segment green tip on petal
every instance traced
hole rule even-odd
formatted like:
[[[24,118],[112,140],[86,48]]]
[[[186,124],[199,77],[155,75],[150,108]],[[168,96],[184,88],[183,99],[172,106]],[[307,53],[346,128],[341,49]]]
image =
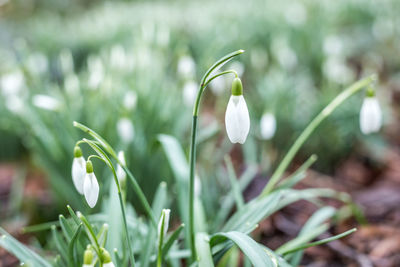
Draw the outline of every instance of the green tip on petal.
[[[375,90],[371,87],[369,87],[366,91],[366,97],[375,97]]]
[[[243,94],[243,90],[242,83],[240,79],[240,77],[239,79],[238,77],[234,79],[232,83],[232,95],[237,96],[239,96]]]
[[[77,158],[82,157],[83,153],[82,155],[82,151],[81,149],[77,144],[74,149],[74,157]]]
[[[87,160],[86,165],[86,172],[88,173],[92,173],[93,171],[93,166],[91,161],[89,160]]]

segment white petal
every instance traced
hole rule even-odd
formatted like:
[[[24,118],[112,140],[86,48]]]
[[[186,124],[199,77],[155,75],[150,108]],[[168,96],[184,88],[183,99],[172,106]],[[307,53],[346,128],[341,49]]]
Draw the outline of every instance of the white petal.
[[[198,88],[196,83],[192,81],[185,83],[183,90],[183,96],[184,104],[189,107],[192,107],[196,99]]]
[[[96,178],[95,174],[93,172],[91,173],[87,173],[85,177],[83,189],[84,189],[84,192],[85,198],[89,206],[92,208],[96,205],[98,199],[99,191],[99,185]]]
[[[52,97],[51,96],[38,94],[33,96],[32,101],[33,105],[34,105],[39,108],[52,111],[58,110],[60,108],[61,104],[58,100]]]
[[[116,266],[112,263],[114,262],[108,262],[110,263],[105,263],[104,262],[103,267],[114,267]]]
[[[225,122],[227,134],[229,138],[232,143],[238,143],[243,144],[245,141],[249,132],[250,126],[250,121],[249,114],[246,103],[242,95],[241,96],[237,96],[231,95],[227,108],[225,116]]]
[[[382,112],[379,103],[375,97],[368,97],[364,99],[361,109],[360,114],[360,126],[361,130],[364,134],[368,134],[372,133],[377,132],[379,131],[382,125]]]
[[[78,157],[80,158],[75,158],[73,159],[72,170],[72,177],[74,185],[77,190],[80,194],[83,194],[83,188],[84,180],[86,173],[86,162],[84,158],[82,157]]]
[[[260,123],[261,132],[261,136],[264,140],[268,140],[272,138],[274,136],[276,129],[276,120],[274,115],[270,113],[265,113],[262,117]]]

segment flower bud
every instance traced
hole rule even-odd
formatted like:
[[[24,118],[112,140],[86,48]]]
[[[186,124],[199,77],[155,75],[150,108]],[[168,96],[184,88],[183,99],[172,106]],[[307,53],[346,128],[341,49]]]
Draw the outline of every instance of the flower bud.
[[[102,248],[101,247],[101,251],[103,259],[103,267],[115,267],[115,266],[111,260],[111,257],[109,253],[106,249]]]
[[[117,176],[118,179],[120,184],[124,183],[126,180],[126,173],[120,164],[117,164],[117,168],[116,172]],[[118,154],[118,158],[120,162],[121,162],[123,166],[127,166],[126,165],[125,155],[123,151],[119,151]]]
[[[170,210],[171,209],[163,209],[162,211],[160,220],[158,226],[158,232],[159,236],[163,235],[164,237],[166,234],[169,226]],[[163,229],[163,233],[162,231]]]
[[[93,261],[94,257],[92,249],[88,246],[84,253],[83,267],[92,267],[94,266]]]

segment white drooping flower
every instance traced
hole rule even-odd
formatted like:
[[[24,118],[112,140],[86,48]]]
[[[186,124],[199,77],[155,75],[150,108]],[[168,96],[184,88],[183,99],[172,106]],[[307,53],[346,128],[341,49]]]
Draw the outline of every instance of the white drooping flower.
[[[363,134],[368,134],[372,133],[377,132],[379,131],[382,125],[382,112],[378,101],[376,97],[374,96],[367,96],[364,100],[361,108],[360,115],[360,128]]]
[[[79,193],[83,195],[84,194],[83,189],[84,180],[86,173],[86,162],[83,156],[82,157],[82,152],[78,145],[76,146],[74,150],[74,156],[71,174],[72,172],[72,179],[75,187]]]
[[[190,82],[186,82],[183,89],[183,96],[184,104],[189,107],[192,107],[196,99],[198,88],[196,83],[192,81],[188,81]]]
[[[161,236],[161,233],[164,237],[165,236],[168,230],[169,224],[170,213],[170,209],[163,209],[162,211],[160,220],[158,226],[158,235]],[[161,231],[163,227],[163,233]]]
[[[122,182],[126,181],[126,173],[120,164],[117,164],[117,172],[116,170],[117,177],[119,181],[119,183],[124,183]],[[125,155],[123,151],[119,151],[118,154],[118,158],[125,167],[126,165]]]
[[[260,131],[262,139],[267,140],[271,139],[274,135],[276,130],[276,121],[275,116],[271,113],[265,113],[262,117],[260,123]]]
[[[22,72],[18,71],[14,71],[14,72],[6,74],[0,78],[0,85],[2,92],[4,96],[18,95],[25,85],[25,80],[23,75]]]
[[[126,144],[130,143],[133,139],[135,134],[135,130],[133,125],[131,121],[127,118],[122,118],[118,120],[117,125],[117,130],[118,134],[122,141]]]
[[[47,95],[37,94],[32,97],[32,101],[33,105],[39,108],[46,110],[54,111],[58,110],[61,106],[61,102],[55,98]]]
[[[248,109],[244,98],[242,92],[242,86],[241,82],[239,78],[235,78],[232,85],[232,94],[229,101],[225,115],[225,122],[227,134],[229,138],[232,143],[238,143],[243,144],[246,140],[250,127],[250,121]]]
[[[93,171],[93,167],[91,162],[89,159],[86,163],[86,174],[84,180],[83,189],[85,198],[89,206],[92,208],[96,205],[98,199],[99,191],[99,185],[96,177]]]
[[[105,263],[104,262],[103,267],[114,267],[116,266],[112,263],[114,262],[109,261],[111,262]]]

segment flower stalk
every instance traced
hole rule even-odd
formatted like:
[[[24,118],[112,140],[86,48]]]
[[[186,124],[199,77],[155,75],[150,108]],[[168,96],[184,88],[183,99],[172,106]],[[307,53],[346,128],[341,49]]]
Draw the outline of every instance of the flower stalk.
[[[221,67],[230,60],[235,57],[243,53],[245,50],[238,50],[223,57],[215,63],[207,71],[203,77],[201,81],[195,103],[194,103],[192,123],[191,139],[190,148],[190,160],[189,187],[189,235],[191,254],[191,261],[195,261],[197,258],[196,254],[195,239],[195,229],[194,206],[194,188],[196,153],[196,147],[197,127],[198,117],[200,102],[202,95],[205,89],[211,81],[220,76],[227,74],[234,74],[236,78],[237,76],[236,72],[232,70],[222,72],[214,75],[210,78],[209,77],[212,73]]]
[[[377,79],[375,74],[367,77],[356,82],[346,89],[340,94],[321,111],[310,123],[296,140],[287,153],[271,177],[268,183],[259,196],[262,197],[267,195],[272,192],[275,186],[279,181],[282,175],[298,151],[304,143],[324,119],[328,117],[335,109],[350,97],[372,83]]]

